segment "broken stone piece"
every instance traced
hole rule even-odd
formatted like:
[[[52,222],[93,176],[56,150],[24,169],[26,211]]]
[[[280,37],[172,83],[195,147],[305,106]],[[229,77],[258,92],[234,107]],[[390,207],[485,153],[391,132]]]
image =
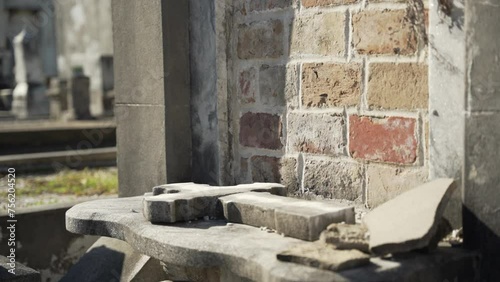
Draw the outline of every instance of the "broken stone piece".
[[[374,209],[365,216],[363,220],[369,231],[370,235],[369,246],[372,253],[379,255],[383,255],[391,253],[400,253],[423,248],[429,246],[438,229],[445,208],[451,195],[456,187],[456,185],[453,179],[437,179],[410,190],[387,202]]]
[[[355,218],[354,207],[336,206],[330,203],[317,201],[309,201],[301,199],[289,198],[263,193],[247,192],[219,198],[223,206],[225,218],[230,222],[241,223],[257,227],[263,226],[274,230],[278,233],[291,237],[309,241],[313,241],[318,239],[321,232],[331,223],[345,222],[354,223]]]
[[[332,245],[319,242],[315,242],[309,243],[300,244],[292,248],[277,255],[277,258],[282,261],[291,262],[313,267],[326,270],[336,271],[340,271],[368,264],[370,260],[370,256],[358,250],[341,250],[337,249]]]
[[[207,216],[210,218],[219,218],[223,216],[222,206],[218,200],[221,197],[233,194],[253,191],[258,192],[266,192],[281,195],[286,195],[286,189],[283,185],[274,183],[259,183],[230,186],[211,186],[203,184],[185,183],[177,183],[175,184],[168,184],[154,187],[152,193],[146,193],[143,200],[143,213],[146,219],[153,223],[170,223],[193,220]]]
[[[370,252],[369,251],[368,234],[368,230],[364,225],[358,224],[345,224],[341,223],[339,224],[335,223],[328,226],[327,229],[322,232],[320,236],[320,240],[321,242],[334,245],[338,249],[356,249],[366,253]]]

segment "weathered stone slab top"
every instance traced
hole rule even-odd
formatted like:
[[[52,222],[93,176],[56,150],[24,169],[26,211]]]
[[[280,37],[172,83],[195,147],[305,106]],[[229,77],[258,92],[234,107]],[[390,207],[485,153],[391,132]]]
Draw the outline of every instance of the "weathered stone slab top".
[[[253,191],[258,192],[267,192],[278,195],[286,195],[286,189],[283,185],[275,183],[261,183],[245,184],[233,186],[211,186],[203,184],[185,183],[177,183],[175,184],[168,184],[154,187],[152,193],[146,193],[144,197],[143,209],[143,213],[146,219],[153,223],[170,223],[193,220],[207,216],[217,218],[223,215],[222,208],[217,199],[221,197],[233,194]]]
[[[304,242],[300,240],[262,231],[258,228],[239,224],[228,224],[222,220],[194,221],[190,223],[178,223],[166,225],[154,225],[147,221],[140,212],[143,196],[138,197],[98,200],[76,205],[66,213],[66,227],[69,231],[81,234],[106,236],[124,240],[138,251],[167,263],[200,269],[213,268],[220,270],[221,281],[232,281],[223,279],[228,271],[242,279],[233,281],[332,281],[443,281],[447,279],[452,282],[456,276],[466,281],[471,281],[475,275],[473,265],[477,264],[477,254],[466,252],[458,249],[442,248],[430,255],[414,254],[407,258],[395,258],[390,261],[371,257],[369,265],[336,273],[297,264],[282,262],[277,259],[278,254]],[[425,280],[416,280],[421,276]]]
[[[351,223],[355,223],[355,216],[354,207],[346,207],[336,206],[331,203],[316,201],[309,201],[301,199],[290,198],[263,193],[248,192],[231,195],[220,198],[224,211],[224,217],[231,222],[241,223],[258,227],[264,226],[275,230],[279,233],[291,237],[309,241],[317,240],[320,234],[329,224],[342,222]]]

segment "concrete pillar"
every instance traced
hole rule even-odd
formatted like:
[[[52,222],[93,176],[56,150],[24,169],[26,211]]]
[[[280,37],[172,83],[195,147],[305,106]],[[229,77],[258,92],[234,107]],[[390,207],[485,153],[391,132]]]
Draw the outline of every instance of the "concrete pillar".
[[[431,177],[452,177],[458,180],[461,185],[461,196],[463,212],[464,243],[467,248],[480,249],[482,256],[480,281],[500,281],[500,223],[500,39],[497,35],[500,31],[500,1],[478,1],[474,0],[456,1],[448,1],[432,0],[430,7],[430,32],[429,37],[430,53],[430,109],[431,154]]]
[[[465,158],[463,175],[464,179],[463,199],[464,205],[464,237],[466,246],[474,248],[480,248],[483,255],[482,272],[481,281],[500,281],[500,220],[500,39],[498,35],[500,31],[500,0],[486,1],[467,0],[465,8],[466,51],[467,71],[465,76],[467,85],[466,92],[465,123]]]
[[[189,12],[188,1],[140,0],[136,1],[120,0],[112,0],[113,26],[116,106],[119,183],[119,196],[131,196],[140,195],[159,184],[191,180],[191,133],[190,110],[189,49]]]

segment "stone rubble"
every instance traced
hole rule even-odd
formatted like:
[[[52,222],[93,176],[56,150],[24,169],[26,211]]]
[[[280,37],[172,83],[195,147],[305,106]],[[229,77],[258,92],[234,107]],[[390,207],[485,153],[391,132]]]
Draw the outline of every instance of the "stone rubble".
[[[327,244],[332,244],[338,249],[342,250],[351,249],[355,249],[361,251],[365,253],[369,253],[369,245],[368,241],[369,235],[368,231],[366,227],[360,224],[342,224],[344,223],[337,224],[335,223],[328,226],[327,229],[322,232],[320,236],[320,241]]]
[[[219,198],[222,203],[224,212],[224,216],[229,222],[240,223],[257,227],[264,226],[286,236],[300,239],[308,241],[313,241],[318,239],[320,234],[329,224],[334,223],[343,222],[354,223],[355,220],[354,207],[341,207],[324,202],[310,201],[278,196],[267,193],[262,193],[248,192],[223,197]]]
[[[453,179],[437,179],[410,190],[387,202],[374,209],[365,216],[363,220],[369,230],[370,236],[369,244],[371,253],[378,255],[383,255],[393,253],[401,253],[428,247],[438,231],[438,227],[440,223],[447,203],[453,192],[456,188],[456,184]]]

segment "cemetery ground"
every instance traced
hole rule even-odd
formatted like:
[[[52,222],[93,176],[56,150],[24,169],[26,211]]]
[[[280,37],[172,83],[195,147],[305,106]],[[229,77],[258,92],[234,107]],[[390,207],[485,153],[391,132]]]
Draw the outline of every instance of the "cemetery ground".
[[[117,169],[114,167],[109,168],[74,170],[64,170],[48,174],[16,174],[16,209],[20,209],[44,205],[68,203],[97,199],[117,195],[118,189]],[[0,212],[5,212],[7,209],[7,201],[0,201]],[[7,198],[7,191],[0,191],[0,196],[3,200]]]

